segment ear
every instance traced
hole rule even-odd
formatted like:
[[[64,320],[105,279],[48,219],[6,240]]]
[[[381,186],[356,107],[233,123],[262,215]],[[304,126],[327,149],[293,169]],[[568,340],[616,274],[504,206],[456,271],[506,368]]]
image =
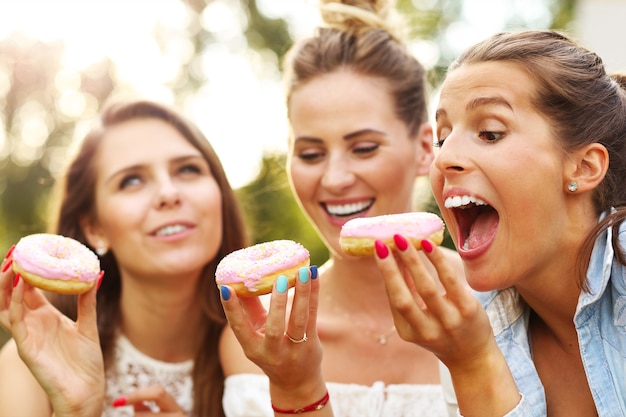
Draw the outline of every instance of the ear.
[[[434,159],[433,138],[433,130],[430,122],[421,124],[417,133],[414,138],[415,153],[416,171],[419,176],[428,175],[430,172],[430,168]]]
[[[601,143],[592,143],[571,154],[571,162],[566,169],[564,180],[564,189],[567,189],[567,185],[571,182],[575,182],[578,186],[577,192],[583,192],[595,189],[604,178],[608,169],[609,163],[609,157],[607,149]]]
[[[109,246],[109,242],[102,228],[99,223],[89,216],[82,216],[79,222],[81,229],[83,232],[87,241],[91,247],[97,249],[102,248],[108,250]]]

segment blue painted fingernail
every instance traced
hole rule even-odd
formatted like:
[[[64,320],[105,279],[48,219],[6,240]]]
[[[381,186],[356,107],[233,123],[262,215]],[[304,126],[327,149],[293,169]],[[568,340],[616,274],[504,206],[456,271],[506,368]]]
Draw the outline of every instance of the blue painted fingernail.
[[[287,290],[288,284],[288,280],[286,276],[282,275],[280,275],[277,279],[276,284],[276,288],[279,294],[280,293],[285,293]]]
[[[229,288],[225,286],[221,286],[220,289],[221,294],[222,298],[224,301],[228,301],[229,300],[231,295],[230,292]]]
[[[309,268],[305,267],[303,267],[299,269],[299,273],[298,276],[301,283],[306,284],[309,280]]]
[[[318,278],[318,268],[316,265],[312,265],[310,268],[311,274],[311,279],[314,280]]]

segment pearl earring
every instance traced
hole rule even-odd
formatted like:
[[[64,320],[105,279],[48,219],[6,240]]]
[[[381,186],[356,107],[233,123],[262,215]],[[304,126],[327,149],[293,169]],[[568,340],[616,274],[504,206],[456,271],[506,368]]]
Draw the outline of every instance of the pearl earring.
[[[567,189],[571,192],[574,192],[578,190],[578,186],[577,182],[573,181],[567,185]]]
[[[108,249],[103,241],[99,241],[96,247],[96,252],[100,257],[105,256],[108,251]]]

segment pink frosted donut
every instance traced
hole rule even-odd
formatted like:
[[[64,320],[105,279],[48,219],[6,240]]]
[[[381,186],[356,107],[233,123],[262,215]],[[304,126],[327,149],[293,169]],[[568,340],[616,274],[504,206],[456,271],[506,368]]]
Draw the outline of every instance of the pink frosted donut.
[[[379,239],[385,242],[390,248],[395,249],[393,237],[396,233],[405,237],[416,249],[421,249],[421,240],[427,239],[439,246],[443,240],[444,230],[444,223],[437,214],[426,212],[411,212],[409,213],[391,214],[372,217],[355,218],[350,220],[343,225],[340,234],[340,244],[343,251],[347,254],[358,256],[369,256],[374,254],[374,241]]]
[[[271,293],[275,280],[281,275],[285,275],[289,283],[288,288],[294,287],[298,269],[302,267],[308,267],[310,262],[308,250],[298,243],[290,240],[277,240],[261,243],[230,253],[221,260],[216,269],[216,282],[218,286],[227,285],[233,289],[239,296],[256,296]]]
[[[91,250],[81,243],[71,238],[53,234],[40,233],[22,237],[16,245],[12,255],[14,272],[19,273],[24,280],[33,286],[46,290],[66,294],[79,294],[87,291],[95,285],[100,273],[100,264],[98,258]]]

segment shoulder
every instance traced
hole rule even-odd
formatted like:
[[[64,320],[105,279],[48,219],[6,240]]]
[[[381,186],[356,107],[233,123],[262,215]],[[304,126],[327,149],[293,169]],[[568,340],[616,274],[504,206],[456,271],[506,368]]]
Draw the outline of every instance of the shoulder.
[[[12,339],[4,345],[0,351],[0,405],[0,417],[6,417],[18,415],[51,415],[52,411],[45,393],[26,365],[20,357],[16,345]]]
[[[15,342],[11,338],[0,350],[0,383],[7,375],[16,376],[27,375],[32,376],[29,370],[20,357]],[[37,383],[33,376],[32,380],[37,384]]]

